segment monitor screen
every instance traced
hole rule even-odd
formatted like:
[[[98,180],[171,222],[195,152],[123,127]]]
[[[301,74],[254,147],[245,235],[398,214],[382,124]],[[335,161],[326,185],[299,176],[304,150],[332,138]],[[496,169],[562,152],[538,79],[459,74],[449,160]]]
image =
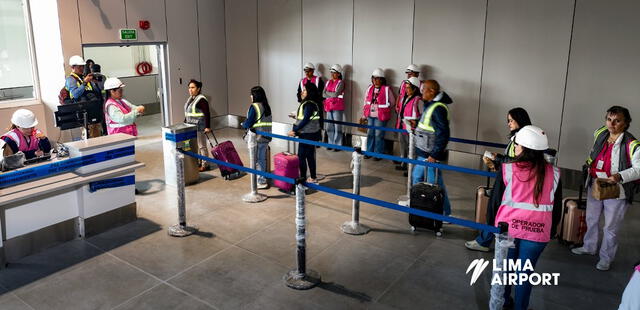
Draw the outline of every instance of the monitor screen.
[[[69,104],[59,105],[58,110],[54,113],[56,126],[63,130],[80,127],[84,127],[85,121],[85,111],[86,113],[86,124],[92,124],[101,123],[104,117],[103,106],[102,100],[92,100]]]

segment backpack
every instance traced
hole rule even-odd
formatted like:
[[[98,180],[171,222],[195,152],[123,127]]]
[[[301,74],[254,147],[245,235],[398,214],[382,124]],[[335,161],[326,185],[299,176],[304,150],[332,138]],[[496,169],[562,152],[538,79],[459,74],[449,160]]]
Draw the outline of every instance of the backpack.
[[[73,103],[73,101],[70,97],[70,93],[68,89],[66,87],[66,81],[65,79],[65,84],[60,91],[58,97],[60,106],[61,105]],[[73,75],[69,75],[71,76],[79,82],[82,82],[79,80]]]

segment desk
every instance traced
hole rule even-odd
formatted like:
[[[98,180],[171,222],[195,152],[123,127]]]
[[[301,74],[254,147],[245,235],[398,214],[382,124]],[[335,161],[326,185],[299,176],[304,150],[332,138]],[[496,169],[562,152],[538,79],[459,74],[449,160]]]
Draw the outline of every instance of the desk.
[[[2,236],[0,243],[0,263],[11,262],[58,243],[94,235],[114,227],[136,219],[135,186],[135,170],[145,165],[135,161],[134,141],[135,137],[123,134],[115,134],[66,144],[70,154],[69,158],[57,159],[19,169],[16,172],[39,171],[41,175],[29,179],[25,178],[24,182],[0,189],[0,229]],[[53,166],[82,161],[82,165],[59,171],[51,171]],[[16,171],[0,173],[0,178],[9,176]],[[110,154],[118,150],[128,150],[116,156]],[[94,159],[103,156],[101,160]]]

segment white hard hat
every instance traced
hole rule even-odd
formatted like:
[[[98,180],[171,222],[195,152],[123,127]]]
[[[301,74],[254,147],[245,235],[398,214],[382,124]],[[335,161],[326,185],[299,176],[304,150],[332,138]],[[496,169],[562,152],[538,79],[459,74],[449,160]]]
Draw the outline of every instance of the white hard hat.
[[[310,69],[315,70],[315,67],[313,63],[309,62],[308,62],[306,63],[305,64],[303,70],[305,70]]]
[[[420,72],[419,67],[414,64],[409,65],[406,69],[405,72],[406,73],[408,73],[413,72],[418,73]]]
[[[334,64],[331,68],[330,71],[332,72],[336,72],[342,74],[343,72],[343,71],[342,67],[338,64]]]
[[[11,120],[12,124],[22,128],[30,128],[35,127],[38,123],[35,115],[32,111],[25,109],[17,109],[13,114]]]
[[[107,78],[104,84],[104,89],[107,90],[120,88],[125,86],[119,79],[114,77],[109,77],[111,78]]]
[[[376,77],[380,78],[384,78],[384,72],[381,68],[377,68],[373,71],[372,75],[374,78]]]
[[[406,80],[404,80],[411,84],[418,88],[420,88],[420,80],[416,77],[412,77]]]
[[[71,57],[70,57],[69,61],[69,65],[71,66],[80,65],[86,65],[86,63],[84,59],[81,56],[75,55]]]
[[[541,128],[532,125],[528,125],[523,127],[516,133],[515,138],[515,142],[520,145],[529,149],[543,151],[549,148],[547,135],[545,133]]]

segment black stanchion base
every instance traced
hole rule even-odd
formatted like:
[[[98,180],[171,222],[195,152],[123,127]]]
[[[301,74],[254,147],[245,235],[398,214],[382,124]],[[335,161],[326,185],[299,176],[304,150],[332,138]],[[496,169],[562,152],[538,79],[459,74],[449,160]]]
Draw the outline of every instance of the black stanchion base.
[[[168,229],[168,233],[170,236],[179,237],[185,237],[190,235],[198,231],[198,227],[196,226],[182,226],[179,224],[175,224],[177,225],[170,226]]]
[[[320,274],[312,270],[307,270],[305,274],[300,274],[297,269],[288,272],[283,278],[287,286],[294,289],[299,290],[305,290],[310,289],[316,286],[321,282]]]

